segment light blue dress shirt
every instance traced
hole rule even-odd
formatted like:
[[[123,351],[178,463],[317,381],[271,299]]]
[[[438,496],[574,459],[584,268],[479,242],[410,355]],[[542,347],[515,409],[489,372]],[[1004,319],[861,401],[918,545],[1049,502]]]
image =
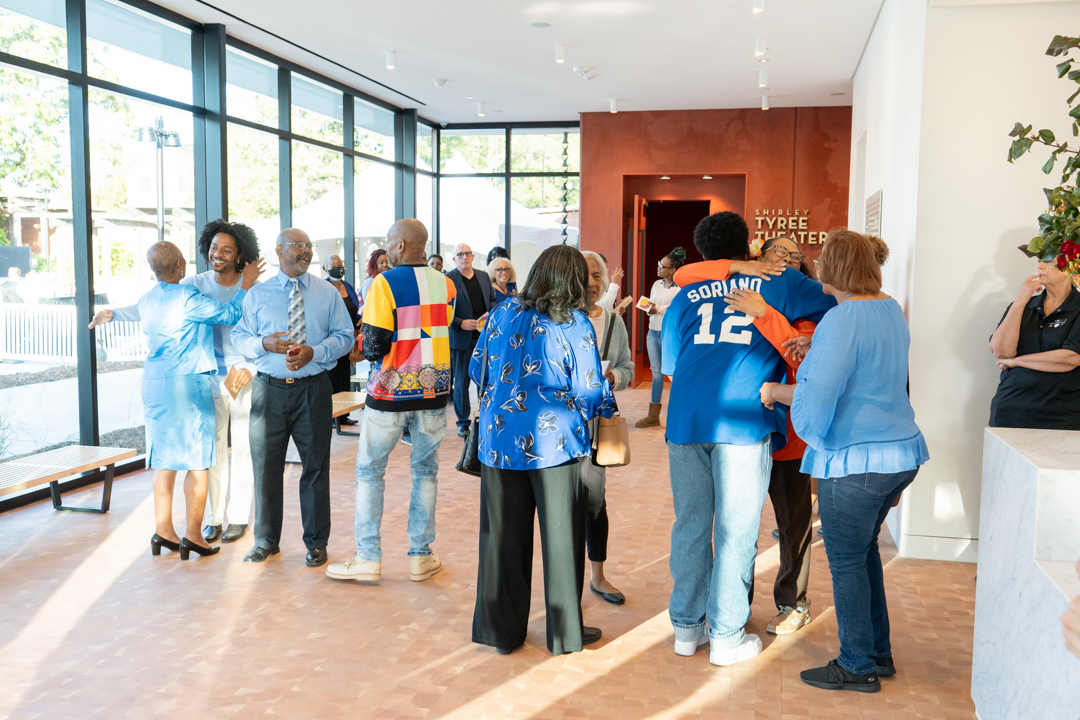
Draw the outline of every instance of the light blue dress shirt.
[[[231,338],[231,331],[234,324],[216,323],[213,327],[213,332],[215,356],[218,364],[218,373],[222,376],[226,375],[230,367],[245,368],[254,372],[254,366],[247,362],[233,346]],[[194,285],[203,295],[214,299],[224,304],[230,303],[241,287],[241,280],[232,286],[224,286],[218,283],[213,271],[207,271],[191,277],[187,277],[180,281],[182,285]]]
[[[915,469],[929,459],[927,446],[915,421],[907,390],[910,336],[903,312],[894,299],[848,301],[829,311],[815,329],[812,348],[797,371],[791,418],[794,430],[808,445],[800,469],[820,480],[870,472],[889,474]]]
[[[234,348],[244,357],[253,362],[258,371],[277,378],[295,378],[312,376],[335,367],[338,359],[348,352],[353,342],[352,324],[341,296],[333,285],[306,273],[297,278],[304,301],[304,312],[306,328],[306,345],[312,348],[314,355],[311,361],[296,371],[286,370],[284,354],[268,352],[263,346],[263,338],[275,333],[288,331],[289,281],[293,278],[280,273],[252,288],[243,300],[243,315],[232,330],[231,337]]]

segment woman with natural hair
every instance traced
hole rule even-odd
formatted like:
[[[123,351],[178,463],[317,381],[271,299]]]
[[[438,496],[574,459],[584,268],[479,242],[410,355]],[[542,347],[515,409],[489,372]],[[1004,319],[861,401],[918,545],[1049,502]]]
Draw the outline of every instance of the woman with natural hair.
[[[495,257],[488,265],[487,269],[495,296],[495,305],[517,293],[516,272],[510,260],[503,257]]]
[[[677,247],[659,261],[657,272],[658,279],[652,287],[648,300],[649,329],[646,338],[646,345],[652,374],[650,403],[648,415],[635,423],[635,427],[642,428],[660,425],[664,376],[661,370],[662,352],[661,330],[665,311],[679,291],[679,287],[674,283],[674,273],[686,263],[686,251],[681,247]]]
[[[621,317],[599,304],[605,290],[610,284],[607,266],[602,256],[595,252],[583,251],[589,270],[588,286],[590,303],[587,315],[593,326],[601,353],[601,361],[609,364],[604,374],[614,390],[623,390],[633,378],[634,366],[625,325]],[[581,480],[587,491],[586,542],[591,574],[589,589],[607,602],[618,605],[625,603],[625,596],[606,579],[604,572],[604,564],[607,558],[608,531],[609,525],[606,501],[606,468],[595,464],[590,457],[580,459]],[[589,430],[596,431],[592,425]]]
[[[904,314],[895,300],[881,292],[881,271],[873,244],[867,236],[848,230],[834,230],[827,236],[818,265],[822,287],[839,302],[817,325],[812,347],[798,371],[796,385],[763,384],[760,399],[770,409],[775,401],[790,405],[793,428],[808,445],[800,469],[818,479],[818,503],[832,579],[841,654],[827,666],[801,672],[803,682],[819,688],[878,692],[880,677],[894,674],[883,573],[878,546],[879,529],[893,504],[928,459],[927,445],[916,423],[906,389],[910,336]]]
[[[470,363],[470,376],[477,384],[479,399],[479,453],[482,464],[478,582],[472,642],[495,647],[500,654],[508,654],[524,643],[528,626],[531,591],[534,515],[539,517],[544,570],[548,649],[555,655],[578,651],[601,638],[601,630],[583,626],[580,603],[584,579],[586,497],[579,475],[579,459],[591,456],[589,422],[597,415],[612,416],[615,401],[602,369],[595,333],[584,310],[588,307],[588,265],[579,250],[559,244],[540,253],[520,293],[492,308]]]
[[[359,304],[357,312],[358,316],[362,317],[367,293],[375,279],[381,273],[390,269],[390,265],[387,254],[386,249],[374,249],[370,255],[366,266],[367,278],[362,282],[359,292]]]

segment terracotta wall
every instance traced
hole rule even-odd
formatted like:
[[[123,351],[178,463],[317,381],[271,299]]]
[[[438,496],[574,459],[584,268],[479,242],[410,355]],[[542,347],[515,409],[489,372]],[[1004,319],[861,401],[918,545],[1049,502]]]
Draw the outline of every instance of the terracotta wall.
[[[649,112],[587,113],[581,115],[581,247],[603,253],[610,258],[624,258],[627,232],[632,223],[632,196],[630,185],[648,188],[655,184],[642,182],[642,176],[728,176],[745,176],[745,213],[752,232],[779,233],[775,217],[771,228],[763,216],[760,229],[755,218],[755,211],[809,211],[801,245],[810,258],[817,256],[816,234],[847,223],[851,122],[851,107],[797,108]],[[733,199],[729,192],[706,193],[696,182],[672,184],[663,196],[645,199],[721,199]]]

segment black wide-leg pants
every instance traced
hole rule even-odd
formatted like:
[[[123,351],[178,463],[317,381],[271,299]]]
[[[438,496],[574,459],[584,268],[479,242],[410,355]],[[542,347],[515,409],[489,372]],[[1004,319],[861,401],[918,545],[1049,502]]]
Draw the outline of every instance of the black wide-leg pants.
[[[531,594],[534,514],[539,517],[545,588],[547,646],[554,655],[583,650],[581,600],[584,576],[586,498],[579,477],[578,460],[552,468],[519,471],[482,466],[478,581],[473,623],[473,642],[490,646],[512,649],[524,644],[528,626]]]
[[[302,473],[298,484],[304,543],[308,549],[326,548],[331,529],[329,471],[332,431],[332,389],[328,372],[297,379],[294,383],[286,384],[269,379],[261,374],[252,380],[252,405],[249,427],[255,486],[255,545],[271,550],[279,545],[283,520],[283,475],[289,438],[293,439],[302,463]]]

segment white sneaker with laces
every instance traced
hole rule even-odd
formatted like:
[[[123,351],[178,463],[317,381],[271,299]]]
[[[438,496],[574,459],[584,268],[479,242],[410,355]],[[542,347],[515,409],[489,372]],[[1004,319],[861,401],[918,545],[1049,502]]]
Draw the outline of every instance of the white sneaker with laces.
[[[676,639],[674,646],[674,652],[678,655],[687,657],[692,656],[696,653],[697,648],[709,642],[710,638],[706,627],[698,638],[694,640],[682,641]]]
[[[442,565],[440,559],[434,552],[429,555],[423,556],[410,556],[410,579],[414,582],[420,582],[428,579],[442,569]]]
[[[743,642],[736,647],[723,650],[710,650],[710,663],[719,666],[729,666],[757,656],[762,650],[762,642],[757,634],[747,634]]]
[[[343,563],[330,564],[324,573],[329,577],[342,580],[351,580],[367,582],[377,582],[381,580],[381,561],[367,561],[360,558],[355,552],[348,560]]]

